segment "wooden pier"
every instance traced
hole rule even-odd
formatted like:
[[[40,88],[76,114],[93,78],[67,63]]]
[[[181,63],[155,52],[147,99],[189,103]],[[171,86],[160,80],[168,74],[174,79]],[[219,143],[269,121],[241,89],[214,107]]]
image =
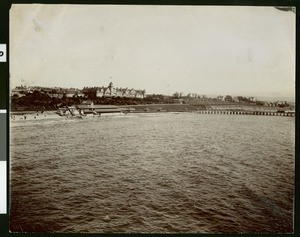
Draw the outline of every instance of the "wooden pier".
[[[193,113],[206,114],[217,114],[236,115],[253,115],[270,116],[288,116],[293,117],[295,116],[295,112],[278,112],[260,111],[242,111],[224,110],[198,110],[194,111],[189,111]]]

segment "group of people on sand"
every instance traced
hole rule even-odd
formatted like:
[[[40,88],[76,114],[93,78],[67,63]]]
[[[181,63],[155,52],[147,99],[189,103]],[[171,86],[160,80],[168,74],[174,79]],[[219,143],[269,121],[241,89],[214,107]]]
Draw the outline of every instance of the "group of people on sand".
[[[23,116],[19,118],[22,119],[26,120],[27,119],[27,115],[23,115]],[[39,112],[38,110],[36,116],[32,117],[35,119],[37,118],[38,115],[39,117]],[[16,118],[15,114],[14,116],[13,114],[11,117],[12,120],[15,120]],[[42,109],[41,112],[42,115],[44,113],[44,109]],[[43,115],[46,117],[46,114]]]

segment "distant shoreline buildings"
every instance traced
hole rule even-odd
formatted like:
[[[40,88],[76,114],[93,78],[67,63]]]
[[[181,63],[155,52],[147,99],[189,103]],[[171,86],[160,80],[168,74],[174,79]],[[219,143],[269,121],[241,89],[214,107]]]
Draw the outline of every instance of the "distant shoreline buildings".
[[[107,98],[122,98],[145,99],[154,103],[158,102],[162,102],[169,103],[169,102],[183,104],[191,104],[198,105],[196,104],[219,103],[242,103],[267,106],[274,107],[285,107],[290,105],[285,101],[274,101],[276,102],[260,101],[254,97],[249,97],[237,96],[233,97],[229,95],[223,96],[218,96],[215,98],[210,98],[205,95],[201,95],[194,93],[190,93],[185,95],[181,92],[176,92],[171,96],[164,95],[160,94],[146,94],[146,91],[132,88],[131,89],[127,88],[115,87],[111,81],[108,86],[96,87],[84,87],[83,89],[71,88],[51,87],[29,86],[18,86],[11,90],[11,97],[22,97],[33,93],[37,91],[47,95],[52,98],[62,99],[63,98],[82,98],[86,99]]]
[[[18,86],[13,89],[10,96],[16,96],[20,97],[24,96],[29,93],[33,93],[34,91],[38,91],[43,92],[48,95],[52,98],[60,98],[67,97],[65,98],[80,97],[84,97],[82,98],[89,97],[87,96],[93,94],[97,97],[112,97],[135,98],[140,98],[142,99],[146,97],[146,90],[138,90],[133,88],[129,89],[128,87],[124,88],[114,87],[111,81],[108,86],[96,87],[85,87],[81,90],[76,88],[70,88],[50,87],[28,86]]]

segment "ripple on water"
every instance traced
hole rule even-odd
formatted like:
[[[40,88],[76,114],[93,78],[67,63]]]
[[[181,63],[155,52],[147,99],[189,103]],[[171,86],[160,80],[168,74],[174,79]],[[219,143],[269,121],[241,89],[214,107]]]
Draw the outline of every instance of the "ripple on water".
[[[222,116],[191,114],[167,114],[139,115],[135,114],[124,117],[115,117],[111,119],[97,118],[74,120],[16,121],[11,127],[11,204],[10,229],[14,232],[41,232],[154,233],[270,233],[293,232],[294,158],[294,134],[295,120],[284,117]]]

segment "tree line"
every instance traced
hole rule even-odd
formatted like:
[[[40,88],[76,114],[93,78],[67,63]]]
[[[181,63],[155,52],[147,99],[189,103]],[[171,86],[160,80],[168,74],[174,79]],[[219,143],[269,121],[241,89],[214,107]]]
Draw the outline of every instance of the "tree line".
[[[80,96],[66,97],[65,93],[62,97],[63,98],[51,97],[47,92],[43,91],[36,90],[31,93],[27,93],[23,96],[13,95],[11,98],[11,106],[12,110],[51,110],[56,109],[60,107],[66,106],[70,106],[76,104],[80,104],[87,100],[91,100],[95,104],[118,105],[116,106],[128,105],[151,104],[177,104],[179,103],[184,104],[197,103],[195,104],[208,103],[221,103],[223,100],[223,103],[233,103],[235,102],[232,96],[228,95],[223,98],[223,96],[219,96],[216,98],[209,98],[205,96],[194,98],[186,96],[187,97],[181,97],[177,94],[170,96],[161,95],[157,94],[148,95],[144,98],[111,97],[97,97],[95,93],[90,92],[86,93],[84,97]],[[249,98],[238,96],[237,98],[240,103],[247,103],[251,105],[264,105],[264,102],[258,101],[253,101]],[[281,103],[283,104],[278,104],[278,107],[287,107],[290,105],[286,103]]]
[[[63,98],[51,97],[48,93],[41,91],[36,90],[31,93],[28,93],[23,96],[13,95],[11,98],[11,106],[12,110],[51,110],[56,109],[60,107],[69,106],[76,104],[80,104],[85,101],[90,100],[95,104],[118,105],[118,106],[127,105],[149,104],[158,103],[176,103],[176,101],[172,101],[171,99],[167,99],[160,96],[155,95],[144,98],[139,98],[117,97],[98,97],[94,94],[96,93],[88,92],[84,97],[80,96],[66,97],[66,95],[61,96]]]

